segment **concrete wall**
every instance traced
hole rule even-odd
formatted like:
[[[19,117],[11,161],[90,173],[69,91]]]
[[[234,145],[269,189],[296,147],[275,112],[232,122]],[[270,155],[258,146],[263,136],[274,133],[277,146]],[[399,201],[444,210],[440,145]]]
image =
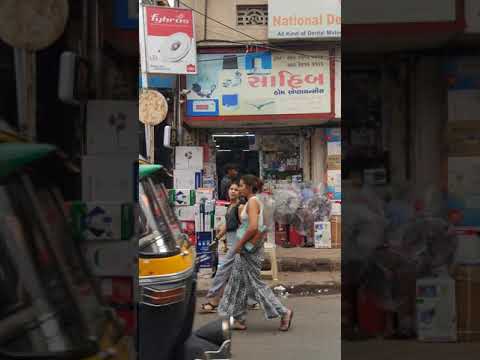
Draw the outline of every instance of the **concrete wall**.
[[[247,34],[252,37],[261,41],[267,41],[268,29],[266,25],[258,26],[253,25],[245,26],[237,26],[237,13],[236,9],[237,5],[256,5],[267,4],[268,0],[182,0],[182,2],[203,14],[207,13],[208,16],[225,24]],[[197,41],[208,40],[227,40],[240,42],[245,41],[251,42],[252,39],[215,22],[206,18],[202,14],[195,13],[195,20]],[[207,30],[205,35],[205,20],[207,25]],[[207,44],[199,44],[200,47]],[[226,42],[224,45],[228,45]]]

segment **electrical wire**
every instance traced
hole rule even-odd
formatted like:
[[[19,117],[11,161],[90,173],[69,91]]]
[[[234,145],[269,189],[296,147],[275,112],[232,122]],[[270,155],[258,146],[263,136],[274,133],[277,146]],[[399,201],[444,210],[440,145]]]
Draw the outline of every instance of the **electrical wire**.
[[[263,41],[256,38],[248,34],[226,24],[218,20],[213,18],[202,12],[193,8],[181,1],[180,2],[181,5],[206,18],[233,31],[242,35],[258,43],[254,45],[258,45],[260,44],[264,47],[269,49],[298,55],[306,57],[312,57],[317,58],[317,57],[310,55],[289,50],[282,48],[269,45]],[[243,45],[249,45],[244,43],[239,43]],[[212,40],[215,41],[223,41],[221,40]],[[231,41],[226,41],[229,42]]]
[[[238,45],[242,45],[248,47],[257,47],[267,49],[271,49],[275,50],[276,48],[269,47],[266,43],[258,44],[254,44],[250,43],[250,44],[244,42],[227,40],[213,39],[208,40],[202,40],[197,43],[206,42],[221,42],[233,44]],[[309,57],[317,59],[327,60],[332,60],[332,59],[336,62],[341,63],[341,57],[336,55],[328,56],[309,55]],[[197,62],[220,61],[224,59],[222,57],[217,59],[209,59],[197,60]],[[246,56],[248,52],[248,49],[245,53],[236,55],[237,57]],[[222,35],[214,31],[210,30],[208,31],[218,35]],[[290,54],[292,54],[292,52],[285,50]],[[235,54],[225,54],[230,55],[235,56]],[[325,49],[321,51],[326,51]]]

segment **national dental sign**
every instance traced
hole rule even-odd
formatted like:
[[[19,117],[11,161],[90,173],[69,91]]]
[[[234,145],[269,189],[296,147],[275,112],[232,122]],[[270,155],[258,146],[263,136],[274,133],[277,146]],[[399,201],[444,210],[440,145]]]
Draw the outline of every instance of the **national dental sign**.
[[[341,36],[341,0],[294,0],[269,0],[268,6],[269,20],[268,29],[269,39],[274,40],[302,39],[339,40]]]

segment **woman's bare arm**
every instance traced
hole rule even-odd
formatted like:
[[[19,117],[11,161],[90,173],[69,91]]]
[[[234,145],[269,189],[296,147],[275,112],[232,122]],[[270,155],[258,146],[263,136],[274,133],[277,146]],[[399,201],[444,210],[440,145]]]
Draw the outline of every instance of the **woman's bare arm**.
[[[236,248],[236,252],[239,253],[246,242],[252,239],[259,233],[258,228],[258,219],[260,211],[259,210],[259,203],[255,200],[250,200],[248,203],[247,210],[249,225],[244,235],[237,243]]]

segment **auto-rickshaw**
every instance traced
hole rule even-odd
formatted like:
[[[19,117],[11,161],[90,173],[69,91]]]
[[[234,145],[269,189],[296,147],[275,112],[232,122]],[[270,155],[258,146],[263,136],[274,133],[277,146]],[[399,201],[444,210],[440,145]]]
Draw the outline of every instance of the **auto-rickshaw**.
[[[168,201],[168,196],[162,180],[162,166],[150,164],[140,159],[139,174],[140,229],[139,248],[139,276],[140,296],[138,312],[138,329],[139,359],[144,360],[162,360],[231,359],[231,329],[232,319],[219,319],[208,324],[192,333],[196,300],[196,254],[186,235],[182,233],[181,226]]]
[[[57,156],[55,146],[17,141],[11,135],[0,138],[0,320],[0,359],[129,359],[129,345],[119,321],[110,309],[104,305],[86,266],[78,244],[74,239],[62,195],[55,183],[57,166],[63,166],[63,161]]]

